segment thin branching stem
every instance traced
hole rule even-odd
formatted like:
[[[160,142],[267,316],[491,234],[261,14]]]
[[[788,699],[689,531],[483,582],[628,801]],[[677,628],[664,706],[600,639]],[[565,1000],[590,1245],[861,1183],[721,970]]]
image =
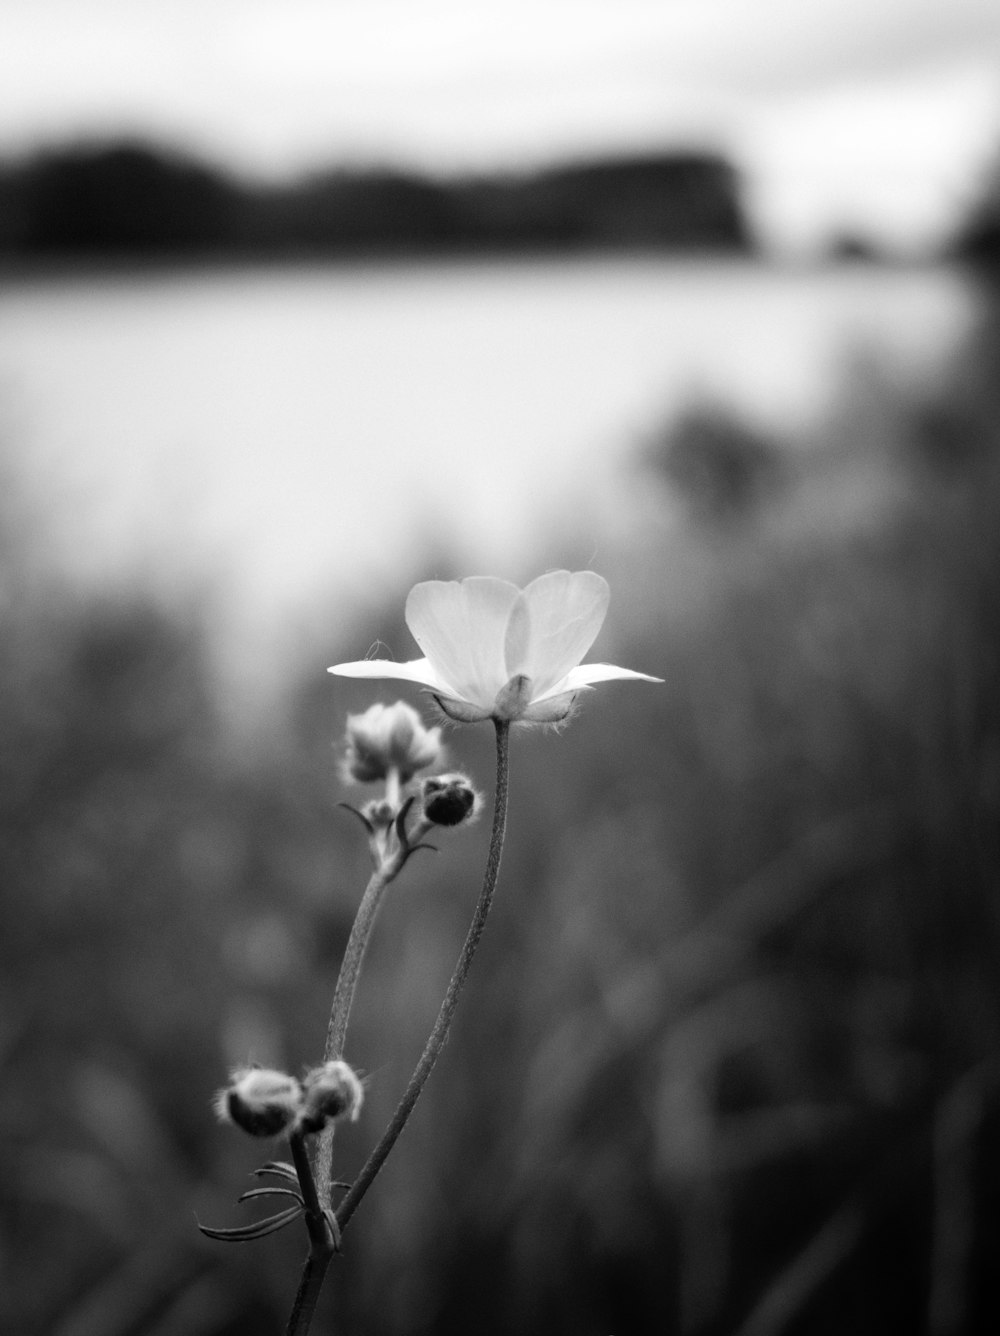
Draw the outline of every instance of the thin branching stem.
[[[508,756],[509,722],[496,720],[496,781],[492,831],[482,889],[466,939],[430,1036],[401,1101],[385,1131],[335,1213],[337,1224],[343,1230],[377,1175],[408,1120],[448,1035],[454,1014],[489,913],[498,878],[506,826],[509,767]]]
[[[335,988],[324,1053],[324,1062],[342,1057],[356,987],[372,930],[383,895],[396,870],[383,863],[369,879],[353,924]],[[316,1177],[325,1195],[332,1177],[334,1126],[330,1122],[319,1136],[316,1160]]]
[[[292,1154],[302,1190],[310,1244],[285,1336],[307,1336],[329,1262],[339,1245],[339,1235],[374,1180],[408,1120],[445,1041],[490,910],[499,875],[507,815],[509,722],[496,720],[496,780],[492,831],[482,888],[470,928],[431,1034],[395,1114],[335,1214],[321,1206],[316,1188],[317,1180],[325,1198],[331,1187],[333,1126],[326,1128],[320,1138],[315,1180],[301,1138],[291,1138]],[[367,945],[384,891],[417,844],[409,844],[401,831],[397,856],[383,861],[369,880],[351,932],[335,990],[324,1058],[327,1062],[342,1055],[353,998]]]
[[[385,890],[396,869],[383,863],[372,875],[367,885],[351,930],[334,993],[324,1053],[324,1061],[342,1058],[352,1005],[363,961],[379,907]]]
[[[337,1249],[337,1234],[320,1202],[302,1135],[296,1131],[290,1138],[290,1147],[305,1206],[305,1219],[310,1245],[286,1329],[286,1336],[306,1336],[312,1319],[330,1260]]]
[[[324,1062],[342,1058],[356,988],[370,937],[385,890],[406,859],[401,848],[395,857],[381,860],[368,882],[352,927],[335,988],[324,1053]],[[320,1133],[316,1158],[316,1177],[325,1195],[332,1176],[334,1128],[332,1122]]]
[[[304,1263],[300,1281],[286,1329],[285,1336],[306,1336],[315,1310],[332,1253],[315,1254],[311,1247]]]

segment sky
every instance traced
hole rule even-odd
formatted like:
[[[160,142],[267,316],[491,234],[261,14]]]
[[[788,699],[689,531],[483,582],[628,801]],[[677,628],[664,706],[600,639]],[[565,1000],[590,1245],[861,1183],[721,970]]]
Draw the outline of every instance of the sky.
[[[141,135],[169,141],[256,174],[285,176],[308,167],[348,162],[401,165],[439,172],[526,168],[562,157],[693,145],[725,151],[742,172],[751,218],[763,240],[778,249],[807,250],[850,230],[913,251],[938,242],[977,196],[989,166],[1000,158],[1000,4],[995,0],[0,0],[0,153],[14,154],[69,137]]]

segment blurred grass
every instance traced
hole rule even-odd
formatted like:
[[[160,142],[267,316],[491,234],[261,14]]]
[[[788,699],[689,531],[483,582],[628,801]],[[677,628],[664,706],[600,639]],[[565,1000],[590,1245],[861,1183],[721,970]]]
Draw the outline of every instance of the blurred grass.
[[[665,687],[602,687],[562,739],[528,734],[514,743],[511,826],[497,906],[450,1046],[332,1273],[320,1329],[386,1336],[452,1332],[645,1333],[987,1332],[997,1327],[1000,796],[1000,320],[992,316],[947,381],[915,393],[856,367],[821,440],[793,453],[703,405],[646,449],[641,485],[686,522],[648,520],[603,566],[615,593],[600,656],[664,676]],[[203,629],[136,600],[80,607],[17,584],[17,543],[9,537],[0,701],[0,894],[3,898],[0,1326],[56,1336],[250,1336],[282,1330],[304,1241],[292,1232],[243,1248],[207,1243],[194,1225],[245,1222],[234,1202],[264,1152],[213,1124],[208,1104],[229,1063],[250,1057],[296,1068],[319,1053],[336,968],[367,868],[354,824],[340,812],[332,742],[371,689],[303,682],[286,743],[241,753],[215,711]],[[366,1118],[342,1137],[342,1171],[349,1175],[395,1103],[433,1017],[473,905],[487,832],[483,825],[419,864],[388,902],[372,949],[348,1056],[371,1075]],[[451,749],[486,785],[493,771],[488,729],[450,734]],[[400,651],[402,592],[372,630]]]

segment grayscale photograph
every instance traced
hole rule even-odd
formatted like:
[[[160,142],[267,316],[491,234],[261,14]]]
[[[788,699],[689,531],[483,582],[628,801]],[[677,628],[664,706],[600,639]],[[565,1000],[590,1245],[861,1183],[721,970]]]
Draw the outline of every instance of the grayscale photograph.
[[[25,1336],[988,1336],[1000,1331],[1000,8],[995,0],[0,0],[0,1331]]]

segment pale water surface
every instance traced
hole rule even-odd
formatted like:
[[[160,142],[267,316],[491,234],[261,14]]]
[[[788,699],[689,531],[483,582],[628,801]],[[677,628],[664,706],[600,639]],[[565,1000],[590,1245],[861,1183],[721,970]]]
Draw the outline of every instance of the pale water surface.
[[[849,356],[860,347],[881,356],[904,377],[923,378],[957,347],[973,320],[973,299],[960,277],[945,270],[844,269],[794,273],[742,262],[684,262],[666,259],[593,259],[549,262],[277,268],[5,282],[0,288],[0,439],[10,493],[39,518],[47,561],[86,585],[108,587],[140,577],[162,592],[211,589],[231,650],[275,640],[290,622],[423,568],[428,558],[454,551],[465,569],[521,576],[531,569],[532,550],[570,521],[599,556],[610,513],[628,513],[622,466],[656,427],[694,398],[730,403],[764,425],[796,430],[820,418]]]

